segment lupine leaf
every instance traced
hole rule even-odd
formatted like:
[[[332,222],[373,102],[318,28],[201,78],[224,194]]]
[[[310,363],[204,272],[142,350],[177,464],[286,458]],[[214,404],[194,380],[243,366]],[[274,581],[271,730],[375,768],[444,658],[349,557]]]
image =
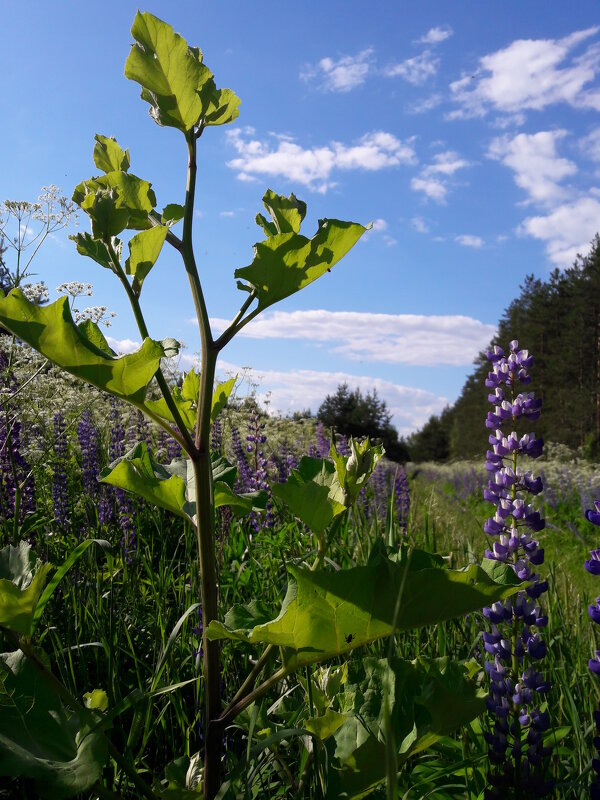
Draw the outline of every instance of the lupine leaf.
[[[101,170],[106,173],[114,171],[128,171],[130,164],[129,149],[123,151],[114,137],[107,137],[96,133],[95,137],[96,143],[93,153],[94,164]]]
[[[273,484],[272,489],[273,495],[283,500],[293,513],[303,521],[311,530],[319,532],[324,531],[335,517],[346,511],[343,489],[340,485],[334,466],[328,460],[303,457],[297,468],[292,470],[286,482],[282,484]]]
[[[21,651],[0,654],[0,775],[17,777],[24,775],[35,782],[35,796],[52,800],[71,797],[91,788],[102,775],[102,769],[107,759],[107,742],[100,732],[92,732],[89,724],[75,713],[66,710],[60,699]]]
[[[31,630],[35,609],[48,578],[48,574],[53,568],[50,563],[43,564],[39,561],[27,542],[21,541],[17,547],[9,545],[0,550],[0,626],[20,634],[28,635]]]
[[[142,88],[141,97],[150,104],[150,113],[158,124],[177,128],[185,132],[191,130],[198,122],[203,112],[203,104],[199,92],[207,81],[212,78],[212,73],[202,62],[202,53],[196,48],[189,48],[186,42],[171,26],[149,13],[137,12],[131,31],[135,40],[125,65],[125,76],[139,83]]]
[[[354,245],[367,229],[360,224],[335,220],[320,220],[317,234],[310,240],[298,232],[300,223],[306,211],[306,206],[292,195],[287,199],[268,190],[263,199],[266,207],[273,218],[273,223],[269,223],[262,215],[257,215],[257,222],[267,234],[267,239],[254,245],[254,258],[251,265],[235,270],[238,288],[250,292],[255,292],[260,311],[307,286],[333,267]]]
[[[418,628],[463,615],[510,596],[523,587],[511,569],[505,574],[502,581],[494,582],[480,566],[471,565],[460,571],[436,568],[416,569],[409,559],[394,561],[387,557],[383,544],[376,541],[367,565],[337,572],[311,570],[295,565],[287,565],[288,589],[279,615],[269,622],[249,629],[233,629],[213,620],[206,632],[210,639],[231,638],[254,644],[264,643],[282,646],[284,663],[289,670],[337,656],[391,634],[398,595],[402,592],[396,623],[397,631]]]
[[[146,442],[138,444],[124,456],[114,462],[100,473],[100,480],[111,485],[127,490],[195,524],[196,507],[192,461],[188,459],[175,459],[168,465],[160,464],[153,459]],[[266,491],[238,494],[224,481],[217,478],[224,472],[223,460],[218,460],[213,475],[214,507],[230,506],[235,516],[243,516],[251,512],[264,510],[267,499]]]
[[[386,777],[386,733],[384,707],[384,696],[390,707],[389,721],[396,744],[396,761],[398,765],[481,714],[485,708],[484,693],[477,685],[470,666],[446,659],[406,661],[394,656],[390,661],[368,658],[360,665],[353,665],[353,677],[360,682],[344,686],[349,700],[340,699],[340,704],[346,707],[343,721],[332,731],[322,725],[321,733],[329,738],[327,747],[331,760],[328,785],[328,799],[367,797]]]
[[[104,238],[116,235],[125,228],[146,229],[151,227],[148,217],[149,212],[156,206],[156,197],[150,183],[123,171],[113,171],[102,176],[91,178],[75,186],[72,199],[90,216],[94,238]]]
[[[168,227],[161,225],[142,231],[131,238],[129,242],[130,257],[125,261],[125,270],[126,274],[134,276],[134,288],[141,287],[144,280],[158,259],[168,232]]]
[[[86,336],[81,328],[73,323],[67,296],[45,306],[38,306],[28,301],[19,289],[14,289],[6,297],[0,290],[0,323],[51,361],[77,377],[116,396],[138,405],[142,403],[148,385],[159,367],[164,351],[160,343],[146,338],[140,348],[133,353],[117,357],[110,355]]]

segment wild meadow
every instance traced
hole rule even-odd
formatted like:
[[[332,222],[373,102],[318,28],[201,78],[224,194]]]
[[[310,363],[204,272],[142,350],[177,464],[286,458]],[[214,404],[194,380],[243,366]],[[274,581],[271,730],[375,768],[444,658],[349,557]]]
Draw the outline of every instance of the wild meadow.
[[[26,283],[28,262],[6,270],[0,300],[0,792],[8,798],[291,798],[580,798],[598,795],[595,727],[600,666],[593,621],[600,621],[594,582],[600,569],[594,526],[600,524],[600,473],[569,450],[545,445],[532,431],[544,408],[528,387],[535,359],[515,340],[489,349],[487,448],[476,461],[443,465],[392,462],[380,442],[339,436],[312,418],[290,420],[267,415],[252,398],[236,398],[236,376],[216,382],[217,357],[250,320],[331,271],[368,229],[359,223],[323,218],[311,239],[299,232],[306,215],[305,202],[266,190],[252,263],[234,271],[241,297],[239,312],[217,337],[211,327],[192,238],[199,142],[206,129],[232,123],[240,102],[231,89],[219,89],[200,52],[152,14],[137,13],[124,76],[138,83],[153,122],[179,131],[187,175],[184,204],[169,203],[160,211],[150,182],[130,173],[130,154],[115,139],[97,133],[92,158],[98,174],[76,185],[71,202],[49,193],[50,205],[4,204],[5,223],[31,215],[46,227],[66,223],[73,202],[89,219],[91,231],[71,236],[81,256],[110,271],[126,295],[143,344],[135,353],[116,354],[100,327],[107,309],[74,309],[87,285],[64,284],[60,300],[50,303],[42,287]],[[178,370],[179,341],[153,339],[143,313],[143,286],[165,246],[178,251],[197,314],[201,366]]]

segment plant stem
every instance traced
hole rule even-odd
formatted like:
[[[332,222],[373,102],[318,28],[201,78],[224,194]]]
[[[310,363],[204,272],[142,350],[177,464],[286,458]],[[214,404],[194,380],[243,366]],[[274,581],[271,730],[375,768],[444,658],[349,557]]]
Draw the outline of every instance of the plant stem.
[[[285,678],[289,673],[286,667],[282,667],[250,693],[236,703],[230,704],[217,721],[220,725],[222,729],[232,721],[242,711],[266,692],[271,687]]]

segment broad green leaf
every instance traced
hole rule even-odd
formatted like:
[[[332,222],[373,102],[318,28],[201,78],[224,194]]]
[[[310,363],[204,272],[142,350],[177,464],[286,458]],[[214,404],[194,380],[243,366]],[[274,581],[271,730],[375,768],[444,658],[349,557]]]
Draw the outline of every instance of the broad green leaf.
[[[72,198],[91,218],[93,238],[104,238],[115,235],[126,228],[145,229],[152,227],[147,215],[156,207],[156,197],[150,183],[123,171],[114,171],[101,176],[83,181],[75,187]]]
[[[35,797],[57,800],[74,796],[91,788],[102,775],[102,769],[107,759],[107,742],[101,733],[92,731],[88,721],[67,710],[47,682],[42,679],[34,666],[21,651],[0,654],[0,776],[24,776],[35,782]]]
[[[320,739],[324,741],[335,733],[343,725],[347,718],[347,715],[328,709],[323,715],[308,719],[303,726],[310,732],[314,734]]]
[[[194,369],[190,369],[185,375],[181,389],[181,393],[184,400],[188,400],[197,405],[200,389],[200,376]]]
[[[267,234],[267,239],[254,245],[254,258],[251,265],[235,270],[238,288],[256,294],[260,311],[278,301],[293,294],[311,283],[333,267],[354,245],[367,229],[359,224],[334,220],[320,220],[317,234],[310,240],[298,232],[299,224],[306,210],[305,204],[297,200],[293,195],[289,198],[278,196],[269,190],[264,197],[264,204],[273,216],[273,223],[268,223],[262,215],[258,215],[257,222]],[[281,229],[288,231],[279,233]]]
[[[172,203],[167,205],[163,210],[161,217],[161,222],[170,226],[173,225],[184,217],[185,213],[185,207],[182,205]]]
[[[197,407],[195,403],[190,400],[184,399],[182,391],[179,387],[171,387],[171,393],[172,397],[182,419],[188,430],[192,431],[196,423],[197,417]],[[145,407],[153,413],[170,422],[175,424],[175,420],[163,396],[162,397],[157,400],[149,400],[145,402]]]
[[[116,461],[100,473],[100,480],[111,485],[127,490],[195,524],[196,507],[193,468],[190,459],[175,459],[168,465],[160,464],[154,460],[145,442],[138,444],[124,456]],[[265,491],[237,495],[228,484],[213,477],[214,507],[230,506],[233,513],[237,516],[242,516],[251,512],[264,510],[267,499]],[[223,469],[220,463],[216,469]]]
[[[89,319],[87,319],[77,324],[77,325],[83,336],[93,345],[110,357],[116,357],[117,355],[114,350],[110,347],[103,333],[100,329],[98,324]]]
[[[31,629],[35,609],[48,578],[48,574],[53,568],[50,563],[43,564],[38,560],[27,542],[21,541],[18,547],[9,545],[0,550],[0,626],[19,634],[29,635]]]
[[[360,683],[345,686],[350,703],[340,702],[348,708],[342,722],[330,736],[328,747],[331,759],[327,796],[333,800],[365,797],[386,778],[386,746],[385,699],[389,709],[389,720],[396,745],[396,764],[402,764],[411,756],[425,749],[482,713],[485,708],[484,693],[473,679],[469,666],[446,659],[407,661],[395,656],[390,662],[369,658],[361,665],[355,665],[354,672],[362,673]],[[324,725],[323,734],[330,733]]]
[[[240,100],[231,89],[220,89],[215,91],[213,99],[208,106],[204,115],[204,124],[208,126],[213,126],[227,124],[235,120],[239,115],[239,110]]]
[[[158,259],[168,232],[168,226],[161,225],[142,231],[131,238],[129,245],[130,254],[125,263],[125,270],[126,274],[134,276],[134,290],[138,295],[144,280]]]
[[[189,48],[185,40],[166,23],[149,13],[137,12],[131,31],[135,40],[125,65],[125,76],[139,83],[142,88],[141,97],[150,104],[150,114],[158,124],[177,128],[185,132],[191,130],[198,122],[204,110],[199,92],[207,81],[212,78],[212,73],[202,62],[202,56],[197,48]]]
[[[229,398],[237,380],[237,376],[218,384],[213,393],[211,411],[211,423],[213,423],[227,404]]]
[[[73,322],[67,296],[45,306],[38,306],[28,301],[19,289],[14,289],[6,296],[0,291],[0,323],[51,361],[77,377],[103,390],[137,405],[141,405],[148,385],[159,367],[164,351],[161,343],[146,338],[140,348],[133,353],[118,357],[112,356],[88,338],[80,327]]]
[[[105,268],[109,269],[114,272],[114,268],[107,245],[100,239],[93,238],[89,233],[85,232],[68,237],[76,243],[77,252],[92,259]],[[118,258],[120,258],[122,247],[122,243],[118,238],[113,238],[113,246]]]
[[[432,568],[415,569],[410,561],[393,561],[387,557],[383,544],[376,542],[367,565],[337,572],[314,571],[294,565],[287,565],[288,587],[279,616],[267,623],[255,626],[252,630],[234,629],[215,621],[211,622],[206,634],[212,639],[231,638],[254,644],[264,643],[282,646],[284,663],[289,670],[331,658],[391,634],[398,597],[402,593],[395,625],[397,630],[414,629],[463,615],[510,596],[524,587],[511,569],[503,575],[503,580],[496,582],[479,566],[471,565],[461,570]]]
[[[285,484],[273,484],[271,488],[273,495],[283,500],[293,513],[313,531],[321,532],[325,530],[334,518],[345,511],[344,494],[333,465],[328,460],[303,457],[297,468],[292,470]]]
[[[293,193],[287,198],[268,189],[263,197],[263,203],[273,221],[269,221],[260,213],[256,215],[256,223],[263,229],[267,236],[274,236],[278,234],[293,233],[299,233],[301,224],[306,215],[307,207],[305,202],[298,200]]]
[[[343,488],[344,502],[346,506],[352,506],[361,490],[368,481],[384,452],[382,445],[371,446],[368,437],[359,442],[351,437],[349,443],[350,453],[347,457],[337,452],[334,443],[331,443],[330,454],[334,464],[339,484]]]
[[[108,697],[105,690],[95,689],[90,692],[86,692],[84,695],[84,703],[86,708],[93,709],[103,712],[107,711],[108,707]]]
[[[106,137],[97,133],[95,136],[96,143],[93,153],[94,164],[101,170],[106,173],[117,171],[122,171],[127,172],[130,165],[129,149],[123,151],[114,137]]]

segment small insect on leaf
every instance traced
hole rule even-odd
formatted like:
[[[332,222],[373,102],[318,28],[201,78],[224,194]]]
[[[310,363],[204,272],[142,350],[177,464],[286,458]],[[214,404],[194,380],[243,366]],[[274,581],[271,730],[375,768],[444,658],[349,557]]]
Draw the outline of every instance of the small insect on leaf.
[[[355,634],[349,634],[345,636],[345,640],[347,644],[350,644],[353,640],[355,638]]]

